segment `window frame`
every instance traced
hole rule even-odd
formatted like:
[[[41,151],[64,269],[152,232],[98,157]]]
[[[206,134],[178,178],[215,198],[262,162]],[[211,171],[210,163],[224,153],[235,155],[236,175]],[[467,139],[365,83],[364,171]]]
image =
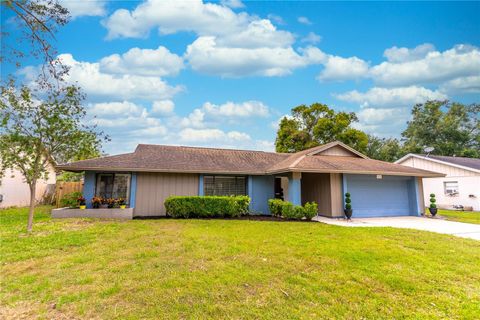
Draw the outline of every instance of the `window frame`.
[[[206,196],[237,196],[248,195],[248,176],[242,175],[221,175],[209,174],[207,175],[203,175],[202,179],[203,181],[203,195]],[[240,178],[244,180],[244,193],[242,194],[238,193],[226,195],[227,194],[215,194],[215,181],[217,177],[226,178],[234,178],[235,180],[235,189],[238,189],[238,184],[237,180],[241,179]],[[206,178],[211,178],[209,177],[213,178],[213,187],[214,193],[212,194],[208,194],[207,191],[207,187]]]
[[[96,172],[95,177],[95,188],[94,195],[95,197],[99,196],[98,191],[98,180],[100,175],[112,175],[112,182],[113,180],[112,187],[111,196],[113,197],[115,182],[116,175],[127,175],[129,176],[127,188],[126,201],[126,205],[130,205],[130,201],[132,182],[132,173],[130,172]]]
[[[445,181],[443,182],[444,190],[444,194],[448,196],[458,196],[459,194],[459,186],[458,181]],[[448,187],[446,186],[450,184],[454,184],[454,187],[448,186]],[[449,192],[450,191],[452,192]]]

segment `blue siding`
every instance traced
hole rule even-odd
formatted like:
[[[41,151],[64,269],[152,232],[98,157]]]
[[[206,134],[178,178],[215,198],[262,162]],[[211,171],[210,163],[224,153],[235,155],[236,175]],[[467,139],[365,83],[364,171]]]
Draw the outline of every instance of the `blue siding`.
[[[92,171],[85,171],[84,177],[83,196],[86,200],[86,204],[87,208],[92,208],[92,204],[91,201],[95,194],[95,182],[96,172]]]
[[[288,195],[288,201],[294,204],[295,205],[301,205],[301,179],[294,179],[294,178],[290,176],[289,178]]]
[[[137,181],[137,177],[136,173],[132,173],[131,178],[130,196],[129,199],[129,207],[131,208],[135,208],[136,197]]]
[[[198,194],[199,196],[203,196],[204,194],[204,176],[205,175],[201,174],[199,176],[199,187]]]
[[[268,200],[274,198],[274,176],[248,176],[248,194],[251,198],[250,209],[252,213],[263,214],[269,214],[268,204]]]
[[[370,217],[389,216],[418,215],[418,208],[416,180],[412,177],[390,176],[383,176],[382,179],[376,179],[376,175],[356,175],[344,174],[344,192],[350,192],[352,201],[353,217]]]

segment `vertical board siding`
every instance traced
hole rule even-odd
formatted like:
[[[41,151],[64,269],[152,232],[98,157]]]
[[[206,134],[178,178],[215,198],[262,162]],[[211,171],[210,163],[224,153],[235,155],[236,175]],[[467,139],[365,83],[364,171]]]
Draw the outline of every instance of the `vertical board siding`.
[[[330,182],[331,204],[331,217],[344,217],[343,205],[343,201],[342,178],[342,174],[338,173],[330,173]]]
[[[336,146],[320,152],[316,155],[329,156],[340,156],[353,157],[357,157],[359,156],[355,154],[344,148],[339,146]]]
[[[134,216],[165,216],[166,214],[164,204],[165,199],[172,195],[180,195],[191,196],[199,194],[199,178],[198,174],[168,173],[137,173],[137,186]]]
[[[331,196],[330,183],[330,173],[304,173],[302,177],[302,204],[313,201],[317,203],[318,209],[319,214],[326,216],[332,216]]]

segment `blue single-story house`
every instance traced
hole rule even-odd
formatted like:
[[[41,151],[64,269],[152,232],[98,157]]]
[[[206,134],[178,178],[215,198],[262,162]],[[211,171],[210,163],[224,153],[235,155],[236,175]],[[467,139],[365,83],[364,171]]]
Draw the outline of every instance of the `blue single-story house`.
[[[273,198],[281,198],[298,205],[311,201],[317,202],[319,214],[328,217],[343,217],[344,194],[349,191],[352,201],[353,217],[366,217],[418,215],[424,212],[422,178],[444,176],[438,173],[371,159],[340,142],[333,142],[328,144],[291,154],[270,152],[224,149],[140,144],[133,153],[122,154],[74,162],[57,166],[58,169],[76,172],[85,171],[83,195],[87,200],[87,207],[91,207],[91,199],[95,196],[110,198],[125,197],[134,217],[165,215],[164,200],[171,195],[247,195],[251,197],[250,211],[255,214],[269,214],[267,200]]]

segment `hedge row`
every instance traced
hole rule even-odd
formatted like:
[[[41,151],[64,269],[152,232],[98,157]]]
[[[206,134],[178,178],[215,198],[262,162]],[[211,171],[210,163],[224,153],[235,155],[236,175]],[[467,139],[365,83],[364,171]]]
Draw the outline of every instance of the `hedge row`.
[[[177,196],[171,196],[166,199],[164,204],[165,206],[167,215],[176,218],[202,218],[225,217],[237,217],[243,215],[248,214],[250,199],[248,196]]]
[[[273,216],[285,218],[285,219],[300,220],[304,218],[307,220],[311,220],[317,213],[318,205],[314,202],[308,202],[303,206],[295,206],[290,202],[279,199],[269,199],[268,203],[270,211]]]

